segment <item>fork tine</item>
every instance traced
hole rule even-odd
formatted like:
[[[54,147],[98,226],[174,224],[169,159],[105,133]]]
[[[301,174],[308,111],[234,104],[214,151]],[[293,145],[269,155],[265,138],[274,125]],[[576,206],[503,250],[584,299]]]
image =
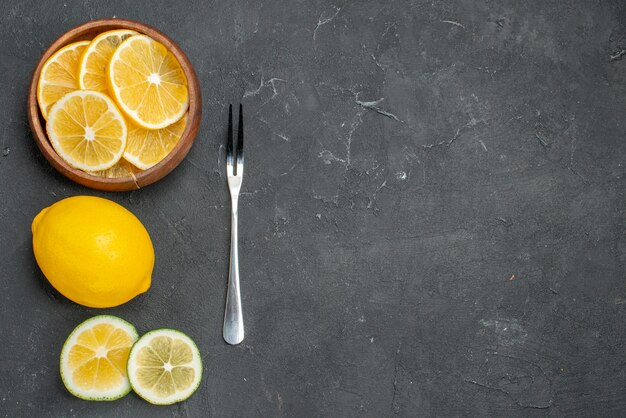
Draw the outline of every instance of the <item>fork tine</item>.
[[[243,114],[242,105],[240,102],[239,111],[239,119],[238,132],[237,155],[237,164],[243,164],[244,157],[243,150],[244,131],[243,120]]]
[[[232,109],[232,103],[229,107],[229,112],[228,133],[227,144],[226,157],[227,165],[233,165],[233,132]]]

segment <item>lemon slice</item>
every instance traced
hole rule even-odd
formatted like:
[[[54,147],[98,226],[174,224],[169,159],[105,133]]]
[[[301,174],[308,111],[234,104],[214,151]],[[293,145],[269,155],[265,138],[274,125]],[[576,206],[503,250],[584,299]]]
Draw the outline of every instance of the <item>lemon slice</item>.
[[[97,171],[90,172],[90,174],[100,177],[111,178],[132,177],[134,178],[136,173],[143,171],[124,159],[120,159],[119,162],[114,165],[110,168],[105,170]]]
[[[125,120],[111,99],[102,93],[85,90],[79,90],[67,94],[51,108],[48,116],[47,127],[48,138],[57,153],[69,164],[73,167],[88,171],[107,170],[120,160],[126,146],[127,128]]]
[[[79,65],[79,69],[78,80],[80,88],[84,90],[92,90],[107,93],[106,71],[111,58],[116,49],[124,40],[133,35],[138,33],[131,30],[121,29],[104,32],[94,38],[82,55]]]
[[[148,169],[155,165],[165,158],[178,142],[185,128],[187,121],[187,115],[180,120],[165,128],[157,130],[149,130],[135,126],[129,126],[127,141],[127,145],[123,155],[124,159],[130,162],[137,167],[144,170]]]
[[[188,108],[189,102],[187,80],[178,60],[165,46],[145,35],[135,35],[127,39],[115,50],[108,68],[107,81],[109,85],[109,90],[121,109],[133,122],[146,129],[160,129],[172,124],[182,118]]]
[[[45,62],[40,73],[37,89],[37,98],[41,113],[46,120],[50,107],[60,99],[67,93],[79,89],[78,74],[79,61],[83,52],[87,49],[90,41],[82,41],[67,45],[56,52]]]
[[[194,342],[186,335],[178,331],[169,329],[157,329],[142,336],[133,347],[130,353],[128,363],[128,376],[133,390],[140,396],[152,404],[168,405],[185,400],[193,394],[199,385],[202,374],[202,363],[199,351]]]
[[[62,381],[69,392],[82,399],[105,401],[118,399],[128,394],[131,388],[127,375],[127,364],[128,356],[132,346],[138,340],[138,335],[133,325],[119,318],[108,315],[99,315],[91,318],[77,326],[67,339],[62,349],[60,359],[60,370]]]

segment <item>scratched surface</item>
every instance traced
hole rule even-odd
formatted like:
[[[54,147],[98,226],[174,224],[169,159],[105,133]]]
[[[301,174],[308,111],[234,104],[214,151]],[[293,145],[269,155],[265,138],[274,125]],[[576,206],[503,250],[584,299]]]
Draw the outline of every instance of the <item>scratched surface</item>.
[[[0,417],[277,416],[307,417],[466,416],[624,416],[626,412],[626,287],[626,220],[624,186],[626,151],[626,9],[622,2],[490,1],[411,1],[155,2],[147,7],[128,1],[48,3],[36,1],[3,3],[0,15],[0,84],[3,94],[0,136]],[[158,27],[180,43],[196,67],[203,91],[204,115],[197,142],[179,169],[157,184],[132,193],[109,194],[91,191],[65,180],[48,165],[34,145],[26,123],[25,104],[29,76],[43,50],[64,31],[88,19],[113,16],[137,19]],[[30,221],[41,208],[78,193],[113,198],[140,217],[153,237],[157,258],[151,291],[121,307],[102,311],[74,305],[55,292],[41,275],[32,257]],[[65,391],[58,376],[58,356],[65,337],[81,320],[102,312],[118,315],[135,324],[141,333],[156,327],[178,327],[199,342],[206,374],[198,392],[186,402],[172,407],[151,407],[133,394],[113,403],[83,403]],[[243,101],[247,128],[246,171],[240,203],[241,268],[247,337],[240,347],[227,347],[220,338],[229,242],[229,199],[224,176],[224,144],[227,104]]]

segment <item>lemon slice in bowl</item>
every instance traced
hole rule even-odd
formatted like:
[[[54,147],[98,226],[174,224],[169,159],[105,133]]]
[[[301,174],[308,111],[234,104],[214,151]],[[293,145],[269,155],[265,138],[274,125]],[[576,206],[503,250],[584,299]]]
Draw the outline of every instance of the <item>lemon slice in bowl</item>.
[[[78,81],[81,90],[92,90],[107,93],[108,89],[106,79],[106,72],[111,58],[116,49],[124,40],[138,33],[132,30],[120,29],[102,33],[94,38],[83,53],[79,65]]]
[[[77,326],[67,339],[62,349],[60,359],[60,370],[62,381],[69,392],[81,399],[104,401],[119,399],[129,393],[131,388],[127,375],[127,364],[128,356],[132,346],[138,340],[138,335],[133,325],[117,317],[108,315],[99,315],[91,318]]]
[[[99,177],[110,178],[115,178],[130,177],[135,178],[135,174],[141,172],[142,170],[134,166],[134,165],[122,158],[114,165],[110,168],[105,170],[88,172],[91,174]]]
[[[176,145],[185,129],[187,121],[187,114],[183,118],[168,127],[156,130],[149,130],[136,126],[129,126],[127,141],[127,145],[123,155],[124,159],[141,169],[146,170],[163,160]]]
[[[78,71],[79,61],[83,53],[87,48],[90,43],[89,41],[80,41],[66,46],[54,53],[44,64],[41,70],[37,87],[37,98],[41,113],[46,120],[50,107],[69,92],[79,89],[78,76]]]
[[[49,139],[56,152],[69,164],[73,167],[88,171],[95,171],[106,170],[118,162],[122,156],[126,146],[127,130],[126,122],[114,103],[109,97],[99,92],[84,90],[79,90],[67,94],[51,107],[46,127]]]
[[[111,59],[107,74],[107,81],[109,85],[109,91],[124,113],[136,124],[147,129],[161,129],[174,123],[181,119],[189,107],[189,97],[186,77],[180,64],[174,55],[162,44],[145,35],[135,35],[125,40],[115,51]]]
[[[202,376],[202,360],[196,344],[186,335],[178,331],[170,329],[157,329],[142,336],[133,347],[130,353],[128,363],[128,375],[131,386],[137,394],[150,403],[160,405],[167,405],[182,401],[190,397],[198,387]]]

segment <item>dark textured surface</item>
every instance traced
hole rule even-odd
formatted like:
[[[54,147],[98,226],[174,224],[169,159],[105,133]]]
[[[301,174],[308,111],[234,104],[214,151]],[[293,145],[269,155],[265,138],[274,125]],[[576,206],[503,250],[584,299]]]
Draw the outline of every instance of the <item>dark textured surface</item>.
[[[129,1],[44,3],[38,1],[3,3],[0,16],[0,84],[4,101],[0,115],[0,312],[0,416],[122,416],[501,416],[617,416],[626,414],[625,239],[626,83],[626,11],[620,2],[471,1],[203,2],[161,2],[146,7]],[[196,67],[204,95],[204,115],[198,140],[188,157],[172,175],[145,190],[123,194],[96,193],[71,183],[52,170],[35,147],[26,123],[25,102],[30,73],[44,48],[67,29],[89,19],[113,16],[137,19],[160,28],[180,44]],[[58,295],[43,278],[32,257],[30,221],[42,207],[77,193],[109,197],[133,211],[150,230],[158,256],[151,291],[121,307],[102,311],[77,306]],[[74,398],[64,390],[58,374],[58,355],[65,337],[80,321],[104,311],[134,322],[141,333],[156,327],[177,327],[196,339],[205,361],[205,377],[198,392],[184,404],[154,408],[133,395],[112,403],[89,403]],[[241,268],[247,337],[240,347],[225,346],[221,334],[229,239],[229,199],[224,176],[224,144],[227,104],[243,100],[247,119],[246,173],[240,202]]]

